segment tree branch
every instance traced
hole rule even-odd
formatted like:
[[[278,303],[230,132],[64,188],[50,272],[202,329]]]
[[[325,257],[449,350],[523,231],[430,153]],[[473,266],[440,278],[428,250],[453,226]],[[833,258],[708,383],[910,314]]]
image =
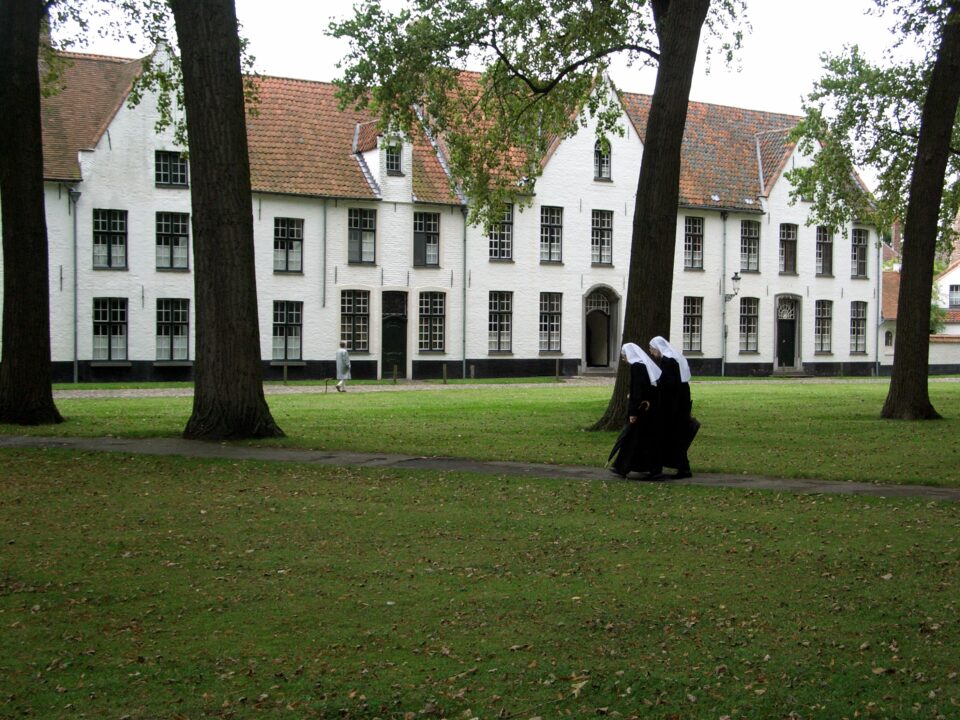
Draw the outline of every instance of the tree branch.
[[[883,131],[887,133],[895,136],[914,140],[918,140],[918,132],[909,132],[898,130],[891,128],[884,128]],[[960,148],[956,148],[950,145],[948,149],[949,154],[953,155],[960,156]]]

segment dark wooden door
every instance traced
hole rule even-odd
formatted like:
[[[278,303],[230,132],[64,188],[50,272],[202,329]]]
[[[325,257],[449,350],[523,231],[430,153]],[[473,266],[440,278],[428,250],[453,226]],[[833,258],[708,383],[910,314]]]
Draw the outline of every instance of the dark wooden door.
[[[407,344],[407,292],[388,291],[383,293],[382,327],[381,331],[382,351],[382,378],[389,378],[393,376],[396,367],[396,378],[406,378]]]

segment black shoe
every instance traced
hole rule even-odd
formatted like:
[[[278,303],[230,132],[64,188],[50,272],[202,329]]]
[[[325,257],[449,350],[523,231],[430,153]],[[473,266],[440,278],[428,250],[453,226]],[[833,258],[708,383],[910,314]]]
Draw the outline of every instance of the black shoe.
[[[689,470],[684,471],[678,471],[670,477],[672,478],[670,479],[677,480],[691,478],[693,473]]]
[[[609,472],[617,476],[622,479],[626,479],[627,475],[626,473],[622,473],[618,470],[616,468],[610,467],[612,468],[608,468]]]
[[[652,471],[645,474],[641,479],[645,481],[652,481],[661,480],[667,477],[660,471]]]

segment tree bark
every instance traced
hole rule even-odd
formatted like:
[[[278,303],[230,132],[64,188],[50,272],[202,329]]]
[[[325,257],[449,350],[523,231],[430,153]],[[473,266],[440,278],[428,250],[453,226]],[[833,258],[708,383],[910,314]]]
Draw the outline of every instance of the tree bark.
[[[170,0],[180,47],[192,174],[191,188],[196,314],[196,353],[193,413],[184,430],[184,437],[206,440],[235,439],[284,435],[273,419],[263,395],[256,285],[250,176],[239,40],[234,0]]]
[[[44,196],[40,85],[38,63],[39,39],[44,12],[42,3],[37,0],[0,0],[0,172],[0,212],[2,216],[3,282],[2,357],[0,361],[0,422],[27,425],[58,423],[64,421],[54,404],[51,385],[51,353],[49,307],[49,267]]]
[[[912,172],[904,234],[900,288],[897,310],[897,331],[890,388],[880,415],[885,418],[914,420],[941,418],[930,402],[928,388],[930,305],[940,206],[952,134],[960,96],[960,1],[948,2],[949,8],[923,108],[916,155]]]
[[[633,342],[645,349],[651,338],[657,335],[670,336],[670,314],[672,295],[682,141],[701,31],[709,8],[709,0],[654,0],[652,4],[660,46],[659,65],[647,123],[634,212],[629,275],[625,308],[623,343]],[[621,427],[626,416],[629,375],[626,364],[620,363],[612,396],[604,414],[592,428],[596,430],[611,430]]]

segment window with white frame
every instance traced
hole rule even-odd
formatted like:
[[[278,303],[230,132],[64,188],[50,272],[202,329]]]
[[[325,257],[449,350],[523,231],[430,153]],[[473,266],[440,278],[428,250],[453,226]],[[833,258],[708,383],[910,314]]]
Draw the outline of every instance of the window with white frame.
[[[186,269],[189,265],[189,214],[183,213],[157,212],[156,217],[156,268],[161,269]]]
[[[950,308],[960,308],[960,285],[949,285],[948,302]]]
[[[543,352],[559,352],[561,348],[562,302],[562,293],[540,292],[539,332],[539,349]]]
[[[414,266],[420,266],[435,267],[439,266],[440,214],[429,212],[414,212]]]
[[[288,272],[297,273],[302,272],[302,261],[304,220],[300,218],[274,217],[274,272]]]
[[[683,300],[682,351],[700,352],[702,348],[702,321],[703,297],[685,296]]]
[[[187,158],[181,152],[161,151],[155,151],[155,184],[161,185],[187,187],[189,178]]]
[[[784,223],[780,225],[779,268],[781,274],[796,274],[797,270],[797,246],[798,228],[796,224]]]
[[[562,239],[563,207],[542,206],[541,210],[540,241],[540,262],[562,262]]]
[[[127,210],[93,209],[93,268],[127,268]]]
[[[340,340],[346,343],[347,350],[360,351],[367,351],[369,346],[369,291],[357,290],[341,290],[341,297]]]
[[[865,301],[853,301],[851,304],[850,327],[850,350],[851,354],[861,354],[866,353],[866,338],[867,304]]]
[[[385,154],[385,164],[388,175],[402,175],[402,146],[397,143],[386,145]]]
[[[419,296],[419,351],[434,351],[439,352],[445,350],[445,295],[441,292],[421,292]]]
[[[704,220],[702,217],[688,216],[685,219],[684,248],[684,269],[703,269],[704,233]]]
[[[833,271],[832,261],[833,259],[833,233],[830,228],[821,225],[816,227],[816,274],[823,276],[833,276]]]
[[[611,150],[609,142],[604,139],[598,139],[595,144],[594,151],[594,175],[596,180],[611,180]]]
[[[815,338],[814,351],[818,353],[828,353],[832,352],[832,330],[833,302],[828,300],[818,300],[815,304]]]
[[[93,337],[92,360],[97,361],[121,361],[127,359],[127,298],[93,298]]]
[[[273,301],[273,335],[272,356],[273,360],[293,360],[297,361],[302,359],[302,311],[303,303],[298,301]]]
[[[851,276],[855,278],[867,278],[867,257],[869,233],[866,229],[860,228],[854,228],[851,233]]]
[[[488,352],[506,352],[512,350],[512,292],[504,291],[491,291],[489,295],[488,308]]]
[[[591,244],[591,260],[593,264],[612,264],[612,233],[613,211],[603,210],[592,210]]]
[[[753,220],[741,220],[741,271],[754,272],[759,271],[760,233],[760,222]]]
[[[376,231],[376,209],[348,208],[348,263],[371,264],[375,263]]]
[[[739,343],[741,352],[758,352],[759,303],[759,298],[749,298],[745,297],[740,299],[740,339]]]
[[[189,299],[156,299],[156,361],[184,361],[189,359]]]
[[[489,246],[489,258],[496,260],[512,260],[513,215],[513,204],[507,204],[503,214],[502,220],[491,227],[488,234]]]

